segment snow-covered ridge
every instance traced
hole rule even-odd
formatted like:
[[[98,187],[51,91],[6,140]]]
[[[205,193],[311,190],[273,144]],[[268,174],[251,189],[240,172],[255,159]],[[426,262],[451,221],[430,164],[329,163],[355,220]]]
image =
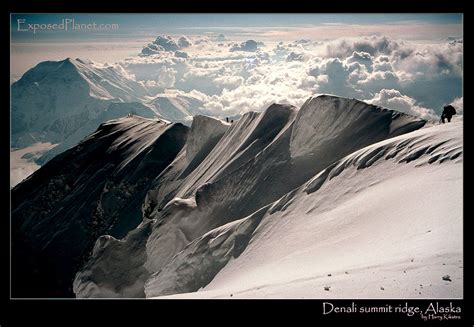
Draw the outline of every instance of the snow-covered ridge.
[[[192,161],[198,154],[209,142],[218,141],[227,130],[229,128],[230,124],[206,116],[198,115],[193,117],[193,121],[188,138],[186,145],[186,156],[188,161]]]
[[[288,128],[295,116],[296,112],[296,107],[274,104],[261,113],[251,112],[246,114],[230,128],[227,132],[220,140],[201,164],[192,172],[186,182],[181,186],[181,190],[176,195],[180,197],[188,197],[196,192],[198,188],[207,183],[220,180],[251,160],[280,138],[282,132]]]
[[[374,144],[348,155],[321,172],[305,184],[249,216],[217,228],[192,241],[166,265],[150,277],[145,284],[146,297],[185,293],[172,297],[191,298],[252,298],[256,297],[325,298],[332,297],[369,298],[374,297],[445,298],[462,297],[462,180],[462,122],[423,129]],[[443,281],[442,277],[450,274],[451,282]]]
[[[308,99],[302,107],[299,112],[294,125],[291,139],[290,150],[293,158],[304,157],[318,151],[322,147],[345,134],[349,130],[354,129],[359,131],[352,134],[356,137],[351,139],[346,146],[353,146],[359,144],[369,144],[382,139],[388,134],[390,137],[399,135],[421,127],[427,122],[424,120],[374,105],[370,105],[358,100],[325,95]]]
[[[146,197],[143,208],[144,218],[152,220],[152,227],[146,243],[141,243],[141,253],[147,253],[143,267],[151,275],[160,271],[190,243],[214,229],[252,214],[305,183],[319,172],[343,157],[370,144],[424,127],[426,121],[389,110],[369,105],[359,101],[340,98],[333,96],[321,96],[307,102],[299,111],[294,107],[274,104],[262,113],[248,113],[231,125],[213,148],[206,150],[207,154],[204,158],[199,158],[197,165],[191,165],[184,148],[169,167],[156,177]],[[115,271],[111,267],[122,267],[127,280],[132,280],[143,269],[136,267],[132,268],[123,260],[112,261],[109,257],[92,256],[86,266],[77,273],[75,283],[76,295],[82,297],[105,297],[113,287],[116,296],[126,296],[118,291],[122,287],[114,282]],[[95,270],[108,272],[99,281],[93,277]],[[332,114],[331,109],[353,122],[340,121],[337,114]],[[106,246],[115,246],[116,242],[109,242]],[[80,285],[91,284],[86,287]]]
[[[25,297],[72,297],[72,279],[78,267],[82,265],[87,258],[96,240],[100,235],[107,234],[120,238],[142,222],[141,204],[152,181],[153,174],[158,174],[170,164],[185,144],[189,128],[181,124],[171,124],[158,120],[132,116],[109,121],[100,125],[97,131],[87,137],[77,145],[55,157],[12,190],[12,239],[14,259],[12,263],[13,281],[13,295]]]
[[[317,191],[326,181],[336,177],[351,166],[358,170],[367,168],[381,160],[392,160],[398,163],[408,163],[414,161],[416,162],[416,167],[453,160],[457,163],[462,162],[463,144],[461,134],[463,122],[449,125],[450,128],[442,126],[436,126],[429,129],[424,129],[405,135],[386,140],[359,150],[326,168],[306,184],[305,190],[308,194]]]
[[[63,126],[64,134],[67,134],[66,138],[62,139],[60,144],[44,154],[37,160],[38,163],[43,164],[47,162],[54,157],[77,144],[85,137],[91,133],[102,123],[112,119],[118,119],[126,116],[131,113],[134,115],[138,115],[145,118],[153,118],[157,116],[149,109],[140,103],[112,102],[100,112],[96,116],[95,118],[89,117],[89,119],[84,120],[84,123],[79,126],[73,131],[69,130],[70,122],[70,117],[66,117],[61,119],[56,120],[55,124]]]
[[[249,112],[231,124],[210,117],[195,116],[190,127],[157,119],[129,115],[97,123],[98,129],[72,148],[55,157],[12,191],[14,258],[29,258],[13,261],[15,296],[151,297],[183,293],[190,297],[228,297],[229,293],[244,297],[324,297],[325,268],[337,273],[338,282],[331,285],[336,293],[347,282],[345,269],[358,281],[367,280],[363,272],[374,266],[385,267],[396,281],[397,266],[405,265],[407,252],[428,265],[450,270],[455,281],[448,292],[432,280],[432,294],[459,294],[459,271],[452,260],[442,268],[438,260],[459,255],[459,186],[462,158],[462,122],[433,126],[418,118],[350,99],[326,95],[309,99],[299,110],[293,106],[274,104],[261,113]],[[442,200],[443,194],[428,194],[429,199],[420,199],[423,190],[449,190],[455,196],[447,206]],[[421,217],[414,229],[400,231],[392,226],[406,226],[414,216]],[[129,103],[112,103],[118,110],[131,111]],[[443,237],[443,250],[423,252],[426,247],[433,249]],[[376,292],[371,288],[360,293],[372,298]],[[346,258],[333,263],[327,253]],[[443,217],[449,217],[455,224],[444,227]],[[393,284],[393,294],[399,297],[401,288]],[[340,253],[343,248],[354,249],[351,255]],[[385,237],[383,231],[384,225],[393,227]],[[403,251],[389,244],[404,244]],[[453,235],[449,237],[438,226],[442,226]],[[388,277],[377,271],[377,278]],[[420,207],[418,200],[428,204]],[[423,267],[416,266],[421,275]],[[430,232],[422,231],[428,225]]]

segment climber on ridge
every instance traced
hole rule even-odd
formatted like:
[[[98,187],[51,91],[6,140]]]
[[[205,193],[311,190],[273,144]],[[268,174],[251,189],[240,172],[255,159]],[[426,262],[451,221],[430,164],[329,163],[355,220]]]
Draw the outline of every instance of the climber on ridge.
[[[445,106],[444,106],[443,110],[440,121],[441,120],[443,124],[445,123],[445,119],[447,119],[449,123],[451,120],[452,116],[456,114],[456,112],[455,108],[451,105],[447,105]]]

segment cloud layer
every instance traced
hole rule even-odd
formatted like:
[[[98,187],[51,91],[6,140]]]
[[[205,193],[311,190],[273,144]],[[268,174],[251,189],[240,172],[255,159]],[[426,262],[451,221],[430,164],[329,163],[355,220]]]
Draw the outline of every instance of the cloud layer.
[[[275,102],[288,103],[299,106],[310,96],[326,93],[355,98],[429,119],[436,119],[445,104],[452,103],[462,111],[463,45],[462,39],[451,38],[435,43],[420,43],[397,40],[381,35],[321,41],[302,39],[289,42],[258,42],[251,39],[241,42],[230,41],[226,35],[221,34],[214,36],[159,36],[151,43],[145,46],[139,55],[125,59],[120,64],[136,79],[157,93],[175,89],[181,92],[199,94],[207,109],[212,111],[218,116],[241,114],[250,110],[258,111]]]

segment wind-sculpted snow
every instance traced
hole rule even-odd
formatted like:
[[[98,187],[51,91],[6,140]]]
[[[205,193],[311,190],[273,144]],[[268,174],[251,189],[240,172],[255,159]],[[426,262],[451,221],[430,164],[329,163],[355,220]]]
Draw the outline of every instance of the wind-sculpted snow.
[[[143,267],[155,278],[189,244],[214,229],[252,214],[300,186],[325,168],[349,154],[366,146],[391,137],[416,130],[425,125],[425,121],[417,118],[357,101],[330,96],[321,96],[308,100],[299,111],[291,106],[274,104],[262,113],[249,112],[233,124],[213,147],[206,147],[207,154],[200,157],[192,164],[184,148],[169,167],[156,177],[145,199],[143,208],[144,218],[153,220],[150,234],[144,248],[148,257]],[[76,296],[101,296],[117,288],[112,274],[107,282],[96,283],[94,294],[81,291],[80,283],[95,283],[89,266],[80,270],[76,276]],[[107,262],[93,256],[91,260],[98,266],[106,270]],[[123,259],[122,265],[129,275],[137,274]],[[171,286],[167,284],[156,288],[169,292]],[[225,260],[215,264],[211,270],[217,271]],[[178,277],[180,283],[187,284],[186,277],[182,280]],[[194,287],[200,283],[188,282]]]
[[[339,175],[343,171],[349,167],[353,166],[358,170],[367,168],[382,160],[393,160],[399,163],[408,163],[412,161],[416,161],[416,168],[428,164],[441,163],[447,160],[457,160],[462,154],[462,138],[460,138],[458,129],[462,128],[459,123],[451,125],[449,130],[443,130],[443,134],[435,134],[436,130],[440,130],[442,127],[434,127],[409,134],[410,137],[404,136],[391,139],[381,142],[358,151],[335,163],[323,171],[313,180],[309,182],[306,189],[308,193],[315,191],[313,183],[322,184],[316,181],[322,177],[331,179]]]
[[[228,262],[232,258],[236,258],[243,252],[251,238],[254,231],[260,222],[268,207],[264,207],[245,219],[238,220],[217,228],[192,241],[175,257],[162,269],[152,275],[148,280],[145,286],[145,290],[147,297],[152,297],[158,295],[165,295],[196,291],[211,282],[214,277]]]
[[[194,116],[193,121],[188,139],[186,145],[186,156],[188,161],[190,162],[205,148],[211,143],[216,144],[227,130],[229,128],[229,124],[204,116]]]
[[[190,176],[180,189],[178,196],[183,197],[187,197],[196,192],[198,188],[212,181],[218,181],[224,184],[227,182],[222,178],[245,168],[246,165],[252,165],[252,161],[257,158],[259,154],[263,155],[266,151],[270,151],[271,146],[278,141],[291,124],[297,109],[291,106],[278,105],[274,104],[261,114],[253,112],[246,114],[237,122],[233,125],[200,165],[190,174]],[[272,154],[277,157],[280,155],[286,156],[285,151],[281,154],[275,153]],[[226,179],[233,179],[231,175]]]
[[[372,297],[445,298],[462,297],[462,126],[461,122],[423,129],[368,146],[337,161],[303,185],[248,217],[217,228],[192,241],[167,264],[151,276],[145,284],[146,297],[188,293],[178,297],[200,298],[225,297],[245,298],[260,297],[368,298]],[[451,275],[451,282],[447,283],[440,277]]]
[[[195,116],[188,136],[186,144],[173,162],[159,175],[155,179],[150,191],[148,192],[143,205],[144,217],[149,219],[153,210],[161,210],[175,195],[180,185],[185,181],[187,176],[206,159],[208,155],[224,134],[229,129],[229,124],[213,118],[202,116]]]
[[[143,265],[146,260],[146,253],[144,250],[144,245],[151,230],[151,222],[144,222],[138,226],[135,230],[131,231],[124,240],[119,240],[109,235],[101,236],[96,243],[92,252],[92,256],[106,262],[106,265],[97,265],[94,260],[89,261],[86,266],[90,275],[84,274],[81,279],[76,279],[73,286],[75,293],[79,293],[86,297],[103,297],[107,298],[126,297],[144,297],[143,284],[149,276]],[[114,276],[114,285],[104,292],[104,288],[98,289],[97,284],[107,283],[111,276]],[[122,270],[123,266],[116,263],[123,263],[124,259],[127,266],[136,273],[131,275]],[[91,276],[95,282],[91,282]]]
[[[173,161],[185,143],[189,128],[180,124],[170,124],[165,122],[137,117],[128,117],[101,124],[97,131],[86,138],[76,146],[57,156],[12,190],[12,294],[16,297],[63,297],[72,295],[72,282],[75,273],[83,264],[98,237],[105,233],[121,239],[142,221],[141,206],[146,193],[153,180],[153,176],[157,175]]]
[[[462,138],[458,137],[459,132],[452,127],[449,132],[444,131],[445,138],[440,138],[439,134],[434,134],[433,131],[440,128],[439,127],[410,134],[411,138],[403,137],[394,138],[360,150],[340,161],[336,162],[321,172],[306,185],[306,193],[311,193],[316,191],[327,181],[337,176],[350,167],[354,167],[358,170],[367,168],[381,160],[393,160],[399,163],[408,163],[412,161],[416,161],[416,167],[437,163],[442,163],[448,160],[457,160],[462,154]],[[455,124],[456,128],[460,128],[459,124]]]
[[[395,136],[415,130],[424,126],[426,121],[397,112],[372,105],[353,99],[340,98],[329,96],[322,96],[307,100],[301,109],[293,127],[290,148],[291,155],[297,165],[301,165],[306,171],[307,162],[313,160],[322,161],[324,167],[330,164],[334,158],[339,158],[353,151],[370,144]]]

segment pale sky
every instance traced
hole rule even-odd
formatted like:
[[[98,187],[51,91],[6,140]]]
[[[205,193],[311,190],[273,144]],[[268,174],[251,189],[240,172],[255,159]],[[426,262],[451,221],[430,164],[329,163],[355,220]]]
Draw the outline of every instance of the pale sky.
[[[96,61],[112,63],[138,54],[146,43],[151,41],[159,34],[198,36],[215,36],[223,33],[228,40],[235,41],[250,39],[266,42],[291,41],[304,38],[319,41],[374,35],[382,35],[401,40],[415,40],[419,42],[438,42],[450,37],[455,38],[462,38],[462,14],[27,14],[12,14],[11,19],[11,78],[19,78],[25,71],[44,60],[59,60],[68,57],[88,58]],[[104,28],[73,30],[73,24],[94,25],[98,26],[104,24]],[[58,24],[55,30],[41,29],[48,25]],[[68,30],[61,29],[62,22],[67,22]],[[33,32],[34,23],[38,26],[37,30]]]

